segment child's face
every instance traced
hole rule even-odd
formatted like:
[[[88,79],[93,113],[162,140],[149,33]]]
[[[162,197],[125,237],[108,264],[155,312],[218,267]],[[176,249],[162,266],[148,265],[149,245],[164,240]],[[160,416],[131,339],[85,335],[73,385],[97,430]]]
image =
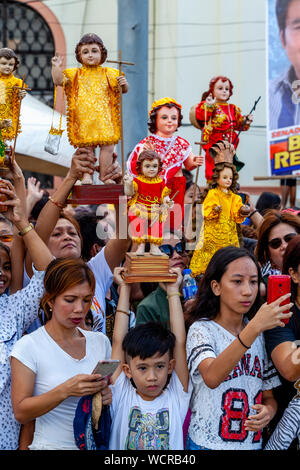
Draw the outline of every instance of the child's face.
[[[175,359],[170,359],[168,352],[162,356],[157,353],[149,358],[145,359],[141,359],[139,356],[130,359],[129,364],[124,364],[123,369],[126,375],[129,379],[133,379],[138,393],[144,400],[149,401],[153,400],[161,394],[167,382],[168,375],[171,374],[175,363]]]
[[[15,60],[14,58],[8,59],[4,57],[1,57],[0,60],[0,72],[5,75],[9,75],[14,71],[15,65]]]
[[[229,99],[230,91],[229,81],[227,81],[223,82],[220,78],[216,83],[214,87],[214,97],[215,97],[217,101],[224,102],[225,102]]]
[[[149,160],[147,159],[142,162],[142,166],[141,170],[143,175],[149,178],[153,178],[153,177],[157,176],[159,168],[159,163],[157,159],[153,160]]]
[[[232,168],[225,168],[219,173],[219,177],[217,181],[218,185],[223,189],[228,189],[231,187],[233,179],[233,173],[231,169]]]
[[[101,61],[101,49],[99,45],[95,43],[91,43],[93,44],[85,44],[80,47],[80,55],[82,63],[82,64],[91,66],[95,66],[100,65]]]

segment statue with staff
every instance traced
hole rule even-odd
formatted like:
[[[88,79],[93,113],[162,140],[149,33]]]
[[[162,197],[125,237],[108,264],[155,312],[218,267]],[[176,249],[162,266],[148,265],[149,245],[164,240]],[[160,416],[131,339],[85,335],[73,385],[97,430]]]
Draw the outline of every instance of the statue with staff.
[[[107,51],[101,39],[94,33],[83,35],[75,48],[76,60],[83,66],[62,70],[62,58],[57,54],[52,59],[52,75],[55,86],[63,86],[67,101],[67,127],[69,143],[76,148],[88,148],[94,153],[96,148],[100,147],[99,162],[99,170],[100,180],[102,180],[113,162],[114,147],[122,137],[122,93],[127,93],[129,86],[121,68],[122,64],[133,65],[132,63],[122,61],[121,57],[113,63],[119,63],[119,70],[102,66],[107,57]],[[84,174],[81,184],[92,184],[92,175]],[[114,183],[114,181],[106,180],[106,184]],[[124,166],[123,161],[124,157],[122,154],[122,166]]]

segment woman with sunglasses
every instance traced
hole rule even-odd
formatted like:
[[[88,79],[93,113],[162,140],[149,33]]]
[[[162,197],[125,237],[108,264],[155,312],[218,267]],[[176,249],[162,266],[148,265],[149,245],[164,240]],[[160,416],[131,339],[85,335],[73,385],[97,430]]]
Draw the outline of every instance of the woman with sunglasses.
[[[258,230],[258,240],[255,252],[257,259],[261,266],[261,272],[263,281],[266,286],[269,275],[282,274],[283,257],[288,243],[293,238],[300,233],[300,219],[299,217],[289,213],[280,212],[275,210],[270,210],[264,219]]]
[[[298,235],[289,242],[284,254],[282,272],[291,276],[291,300],[294,304],[291,310],[294,314],[284,328],[275,328],[265,332],[265,338],[267,350],[275,366],[279,373],[282,384],[276,391],[275,396],[278,403],[278,411],[276,418],[272,424],[275,424],[282,415],[285,409],[297,392],[294,383],[300,376],[300,369],[299,352],[296,348],[300,341],[300,235]]]
[[[158,287],[140,302],[138,305],[136,313],[136,325],[148,322],[149,321],[158,321],[168,328],[170,328],[169,307],[166,290],[163,283],[159,283]],[[165,233],[163,238],[162,245],[160,245],[160,250],[169,256],[169,264],[170,268],[180,268],[181,272],[188,266],[188,257],[185,248],[185,243],[184,239],[180,239],[178,235],[174,232]]]

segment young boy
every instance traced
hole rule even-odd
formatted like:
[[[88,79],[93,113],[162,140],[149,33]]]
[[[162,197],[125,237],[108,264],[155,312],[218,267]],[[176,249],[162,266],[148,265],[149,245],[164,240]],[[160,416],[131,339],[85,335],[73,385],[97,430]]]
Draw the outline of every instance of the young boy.
[[[109,449],[114,450],[180,450],[184,449],[182,426],[188,410],[190,396],[189,377],[186,358],[185,345],[186,336],[182,309],[179,295],[179,289],[182,279],[179,267],[170,270],[177,274],[177,281],[173,283],[167,283],[166,287],[169,303],[171,332],[158,323],[147,323],[138,326],[128,332],[130,285],[126,284],[121,276],[121,271],[125,268],[115,268],[115,281],[120,285],[120,293],[115,322],[112,349],[112,359],[119,359],[121,363],[112,378],[112,389],[113,397],[111,407],[112,426],[111,431]]]

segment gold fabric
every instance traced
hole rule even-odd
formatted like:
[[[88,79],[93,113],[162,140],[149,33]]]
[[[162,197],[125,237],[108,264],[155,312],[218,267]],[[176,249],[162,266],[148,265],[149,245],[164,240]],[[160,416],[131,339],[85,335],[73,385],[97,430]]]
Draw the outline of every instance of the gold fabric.
[[[81,68],[65,69],[64,74],[67,79],[65,87],[65,91],[67,98],[67,123],[68,137],[71,144],[75,147],[92,147],[115,144],[120,140],[121,130],[120,111],[119,107],[120,99],[120,92],[117,80],[119,74],[118,70],[100,66],[87,66],[83,65]]]
[[[240,196],[231,192],[225,193],[220,188],[210,189],[203,203],[203,215],[204,219],[195,251],[191,260],[190,267],[193,277],[204,273],[210,260],[218,249],[231,245],[239,247],[238,233],[235,225],[244,221],[245,217],[240,216],[239,211],[243,204]],[[221,212],[215,212],[214,208],[220,205],[222,208]]]
[[[12,127],[2,129],[1,131],[3,140],[8,141],[14,139],[16,132],[20,101],[19,96],[19,90],[12,87],[22,87],[22,80],[14,76],[13,74],[7,75],[0,73],[0,120],[8,119],[12,119]],[[20,120],[19,122],[18,135],[21,131]],[[28,86],[24,85],[24,89]]]

